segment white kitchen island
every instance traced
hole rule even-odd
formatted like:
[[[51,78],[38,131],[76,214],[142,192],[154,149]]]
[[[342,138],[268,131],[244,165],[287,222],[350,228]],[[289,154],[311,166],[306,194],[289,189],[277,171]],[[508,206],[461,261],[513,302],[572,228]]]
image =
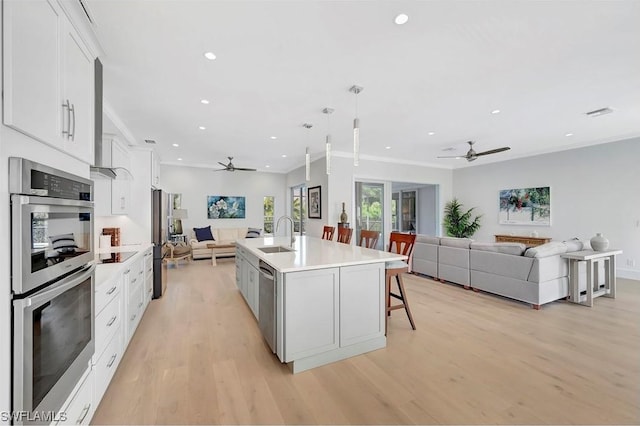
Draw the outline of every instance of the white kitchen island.
[[[259,249],[267,247],[289,247],[290,237],[268,237],[237,240],[236,273],[237,285],[257,319],[263,323],[268,318],[275,318],[275,343],[273,349],[282,363],[288,363],[294,373],[385,347],[385,261],[405,260],[406,256],[308,237],[297,237],[291,252],[266,253]],[[272,312],[260,312],[269,309],[269,305],[260,302],[260,275],[259,264],[261,260],[275,269],[275,305]]]

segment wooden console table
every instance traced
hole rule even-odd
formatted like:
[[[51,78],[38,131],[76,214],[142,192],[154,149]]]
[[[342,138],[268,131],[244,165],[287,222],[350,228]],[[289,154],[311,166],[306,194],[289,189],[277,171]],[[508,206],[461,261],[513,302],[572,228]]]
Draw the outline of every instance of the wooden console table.
[[[539,237],[515,236],[511,235],[495,235],[495,242],[511,242],[522,243],[529,247],[533,247],[541,245],[550,242],[552,238]]]

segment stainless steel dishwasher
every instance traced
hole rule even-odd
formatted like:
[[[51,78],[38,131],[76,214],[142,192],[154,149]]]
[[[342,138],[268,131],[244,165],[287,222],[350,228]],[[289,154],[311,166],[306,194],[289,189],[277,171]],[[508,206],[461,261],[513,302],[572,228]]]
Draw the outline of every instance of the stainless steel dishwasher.
[[[259,282],[259,328],[264,338],[267,342],[273,353],[275,353],[276,349],[276,273],[275,269],[260,259],[259,264],[260,275]]]

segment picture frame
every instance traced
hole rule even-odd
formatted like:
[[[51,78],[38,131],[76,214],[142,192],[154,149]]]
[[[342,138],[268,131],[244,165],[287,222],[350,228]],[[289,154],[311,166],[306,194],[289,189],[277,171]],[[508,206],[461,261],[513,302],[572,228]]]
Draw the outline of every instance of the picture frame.
[[[321,199],[321,186],[316,186],[314,187],[309,187],[307,194],[307,204],[308,218],[313,219],[321,219],[321,212],[322,208]]]
[[[520,188],[499,190],[499,216],[498,221],[500,225],[518,225],[551,226],[551,187],[542,187]]]
[[[244,196],[223,196],[217,195],[211,196],[207,196],[207,219],[246,219],[246,200]]]

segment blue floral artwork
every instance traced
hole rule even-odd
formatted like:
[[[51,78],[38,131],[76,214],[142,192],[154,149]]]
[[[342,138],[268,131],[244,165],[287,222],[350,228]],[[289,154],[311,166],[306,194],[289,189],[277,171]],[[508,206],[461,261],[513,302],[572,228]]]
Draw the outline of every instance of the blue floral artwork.
[[[245,219],[245,197],[237,196],[207,196],[207,215],[208,219]]]

